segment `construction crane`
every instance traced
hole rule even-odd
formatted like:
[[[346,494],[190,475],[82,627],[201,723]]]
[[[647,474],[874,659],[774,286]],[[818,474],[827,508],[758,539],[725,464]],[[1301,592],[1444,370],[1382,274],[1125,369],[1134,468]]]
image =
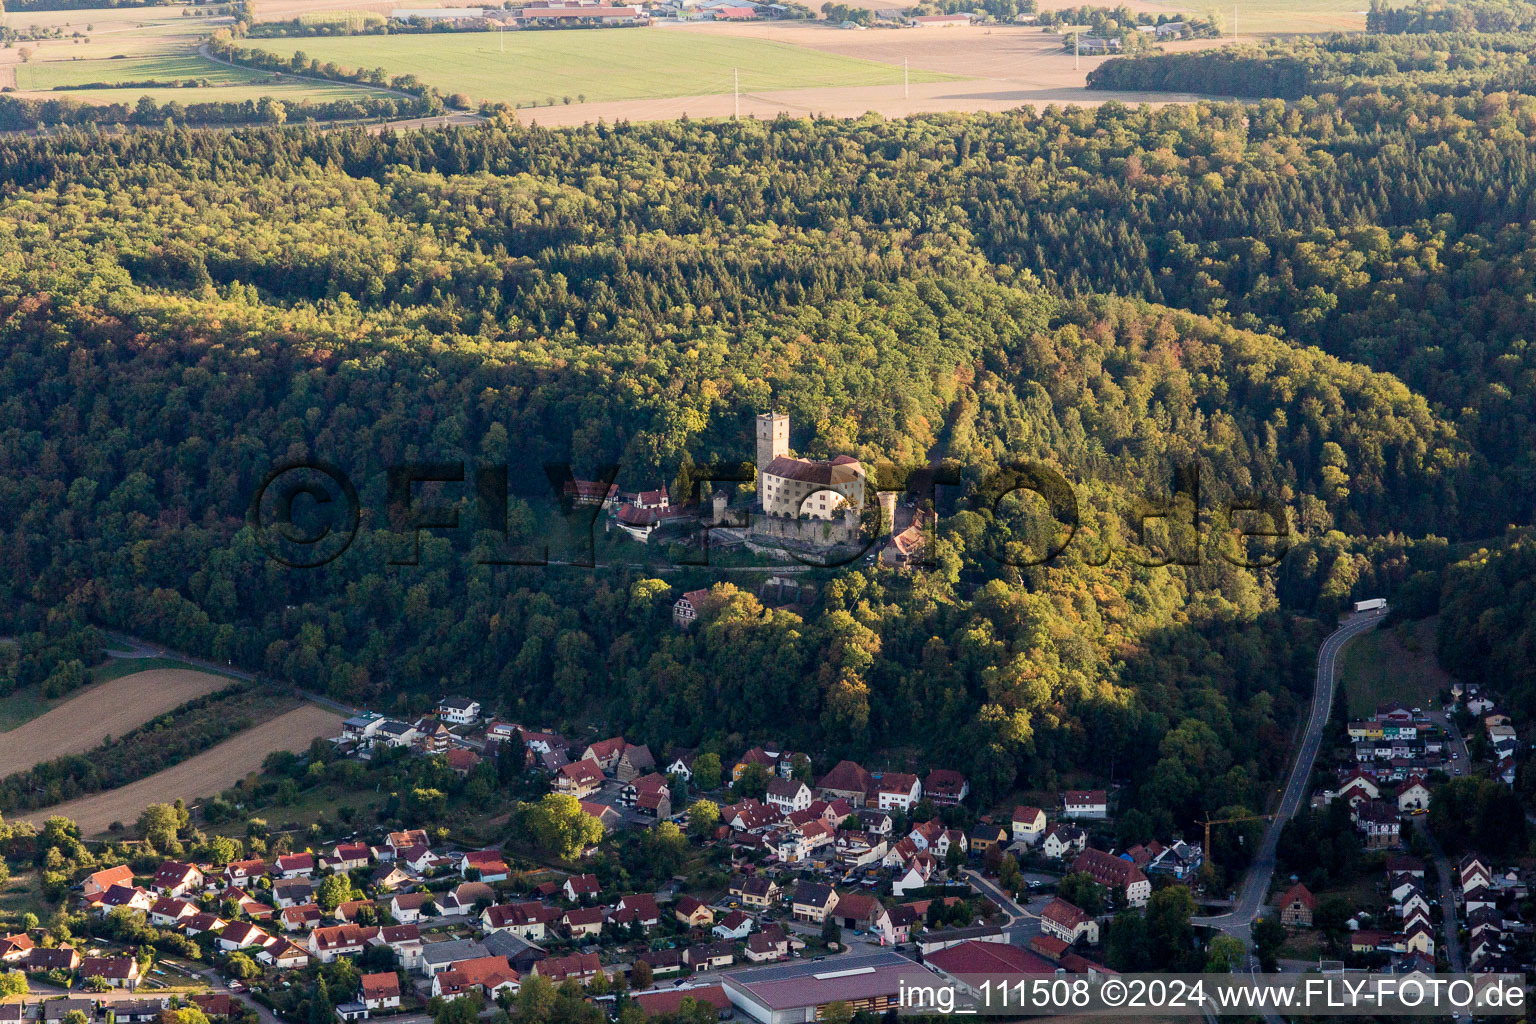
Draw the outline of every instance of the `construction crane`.
[[[1211,826],[1225,824],[1261,820],[1269,820],[1273,818],[1273,814],[1261,814],[1226,818],[1222,819],[1209,819],[1203,822],[1204,828],[1204,845],[1202,852],[1204,859],[1208,862],[1213,862],[1214,858],[1213,853],[1211,835]]]

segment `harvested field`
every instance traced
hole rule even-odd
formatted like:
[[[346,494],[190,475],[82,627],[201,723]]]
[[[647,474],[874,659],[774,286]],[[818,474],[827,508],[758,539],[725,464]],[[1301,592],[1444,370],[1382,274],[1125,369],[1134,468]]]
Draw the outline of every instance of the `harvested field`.
[[[205,672],[182,669],[158,669],[129,674],[83,691],[54,709],[0,736],[0,777],[27,770],[42,761],[92,750],[109,737],[120,737],[153,718],[194,699],[230,685],[230,679]]]
[[[656,30],[665,32],[752,36],[899,68],[905,59],[913,73],[909,89],[900,83],[836,88],[762,90],[744,88],[739,103],[742,116],[770,118],[780,115],[856,117],[872,112],[891,118],[930,112],[1002,111],[1029,105],[1040,107],[1050,104],[1095,105],[1112,100],[1129,104],[1185,102],[1200,98],[1186,94],[1098,92],[1086,90],[1086,75],[1106,58],[1081,58],[1076,69],[1072,55],[1063,52],[1058,36],[1023,27],[842,31],[823,24],[777,24],[704,26]],[[623,120],[642,121],[690,117],[731,117],[734,98],[728,93],[539,107],[518,112],[522,122],[556,126]],[[921,82],[919,71],[950,75],[970,75],[968,80]],[[1219,41],[1200,41],[1205,45],[1219,45]]]
[[[276,750],[304,751],[315,738],[335,735],[343,718],[338,713],[307,703],[162,772],[120,788],[40,810],[24,816],[39,824],[50,816],[63,815],[77,822],[86,835],[104,832],[113,821],[132,822],[150,803],[169,802],[179,797],[189,801],[219,793],[260,768],[264,757]]]

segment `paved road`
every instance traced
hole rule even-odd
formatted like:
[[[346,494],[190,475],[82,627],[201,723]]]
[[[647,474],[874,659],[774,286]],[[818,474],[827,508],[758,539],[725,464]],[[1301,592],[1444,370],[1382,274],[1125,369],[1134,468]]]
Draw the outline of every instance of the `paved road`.
[[[1428,842],[1437,867],[1439,890],[1438,896],[1442,913],[1444,953],[1453,973],[1464,973],[1465,965],[1459,937],[1457,911],[1451,866],[1440,844],[1431,830],[1427,828],[1427,815],[1418,815],[1413,818],[1413,825]]]
[[[1010,944],[1023,946],[1028,945],[1031,939],[1040,932],[1038,915],[1031,915],[998,886],[973,869],[965,867],[961,872],[969,884],[997,905],[1006,916],[1002,928]]]
[[[1280,802],[1266,830],[1258,853],[1250,866],[1232,911],[1223,915],[1193,918],[1193,923],[1216,928],[1251,945],[1251,927],[1263,906],[1275,868],[1275,853],[1282,828],[1296,813],[1305,795],[1334,698],[1336,662],[1340,653],[1350,640],[1376,626],[1385,614],[1383,610],[1349,616],[1338,629],[1327,637],[1320,648],[1310,716]]]

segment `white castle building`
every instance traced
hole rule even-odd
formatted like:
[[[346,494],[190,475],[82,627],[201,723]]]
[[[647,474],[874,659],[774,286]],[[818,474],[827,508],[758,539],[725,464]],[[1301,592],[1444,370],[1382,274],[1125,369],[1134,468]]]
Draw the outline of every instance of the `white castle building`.
[[[782,413],[762,413],[757,416],[757,444],[758,500],[764,512],[774,516],[829,520],[863,508],[866,473],[858,460],[844,454],[831,460],[808,460],[789,455],[789,416]]]

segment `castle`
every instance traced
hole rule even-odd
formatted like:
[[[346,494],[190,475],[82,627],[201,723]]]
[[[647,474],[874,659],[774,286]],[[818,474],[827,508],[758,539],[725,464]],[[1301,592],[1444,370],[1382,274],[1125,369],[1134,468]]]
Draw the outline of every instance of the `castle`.
[[[796,458],[788,454],[789,418],[787,414],[770,412],[757,415],[757,497],[762,510],[770,516],[830,520],[850,508],[856,514],[863,507],[866,472],[856,459],[843,454],[829,461]]]

